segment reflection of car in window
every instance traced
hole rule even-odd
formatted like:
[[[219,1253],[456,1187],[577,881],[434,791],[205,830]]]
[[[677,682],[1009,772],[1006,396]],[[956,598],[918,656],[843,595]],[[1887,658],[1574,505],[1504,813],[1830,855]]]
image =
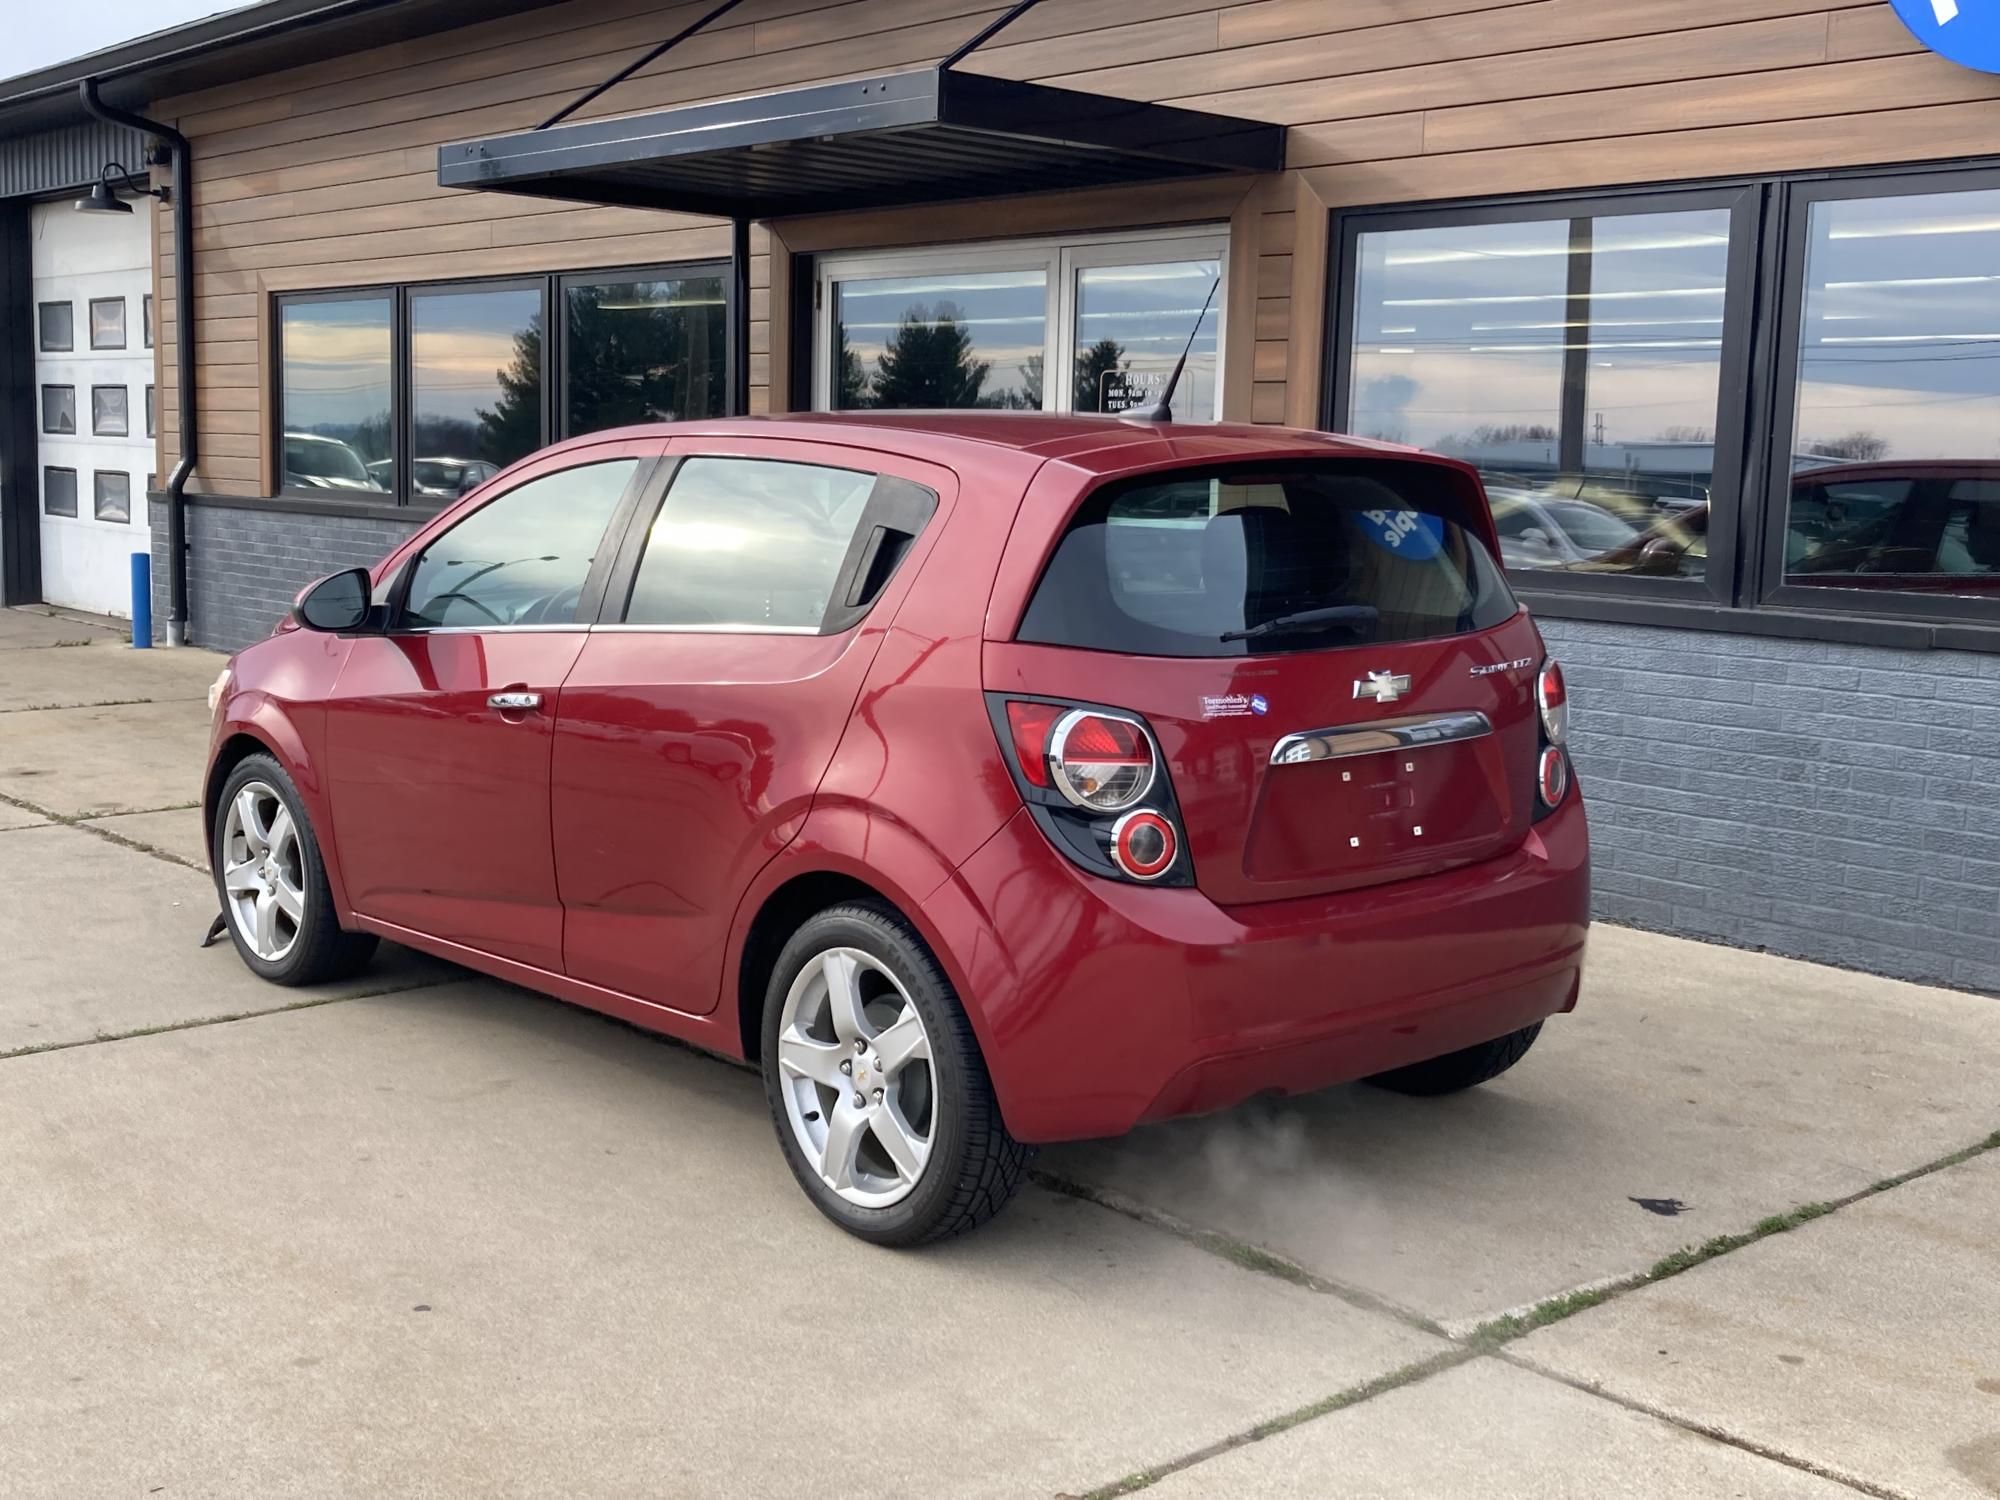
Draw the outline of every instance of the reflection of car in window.
[[[380,490],[384,487],[374,479],[358,453],[344,441],[315,434],[288,432],[283,435],[283,482],[287,487],[356,490]]]
[[[1489,490],[1489,496],[1500,537],[1503,563],[1510,568],[1562,568],[1584,563],[1633,542],[1640,530],[1605,507],[1588,501],[1536,495],[1521,491]]]
[[[2000,592],[2000,464],[1965,460],[1918,460],[1831,465],[1796,474],[1793,482],[1785,551],[1786,582],[1808,585],[1962,593]]]

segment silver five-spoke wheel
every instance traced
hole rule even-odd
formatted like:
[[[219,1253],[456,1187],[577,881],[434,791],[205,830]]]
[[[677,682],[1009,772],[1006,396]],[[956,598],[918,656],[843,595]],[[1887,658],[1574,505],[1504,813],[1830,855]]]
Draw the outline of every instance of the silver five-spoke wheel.
[[[262,781],[248,781],[238,790],[227,811],[221,849],[222,881],[231,920],[242,940],[258,958],[273,963],[285,959],[299,939],[305,912],[304,867],[298,831],[290,811],[276,790]]]
[[[801,1149],[826,1185],[843,1200],[864,1208],[885,1208],[905,1198],[917,1184],[931,1152],[937,1111],[931,1040],[915,1005],[899,980],[876,958],[856,948],[834,947],[815,955],[798,974],[785,997],[777,1035],[781,1090],[787,1117]]]

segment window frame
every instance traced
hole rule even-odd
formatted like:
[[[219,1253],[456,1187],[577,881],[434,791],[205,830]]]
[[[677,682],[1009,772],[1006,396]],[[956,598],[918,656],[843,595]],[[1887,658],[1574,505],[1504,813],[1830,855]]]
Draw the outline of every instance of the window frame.
[[[1794,584],[1785,581],[1786,542],[1790,514],[1792,449],[1796,441],[1797,389],[1806,298],[1810,291],[1805,278],[1812,208],[1815,204],[1944,193],[2000,189],[2000,167],[1978,170],[1853,174],[1790,185],[1781,247],[1783,296],[1778,302],[1774,328],[1773,404],[1769,414],[1769,465],[1763,477],[1767,502],[1756,562],[1745,583],[1755,606],[1815,611],[1859,618],[1922,619],[2000,628],[2000,592],[1990,598],[1880,589]]]
[[[1228,367],[1227,317],[1232,235],[1227,221],[1182,226],[1059,236],[1044,236],[820,255],[812,265],[811,411],[831,412],[836,289],[841,282],[943,273],[1043,270],[1045,277],[1043,412],[1070,412],[1071,380],[1051,380],[1051,372],[1073,370],[1076,354],[1076,274],[1079,270],[1216,258],[1222,286],[1208,312],[1216,324],[1216,368],[1213,413],[1205,421],[1222,422]]]
[[[436,516],[457,502],[455,497],[416,496],[411,463],[414,447],[414,375],[413,302],[426,295],[535,288],[540,292],[543,335],[541,382],[541,444],[517,463],[528,461],[552,445],[578,435],[570,431],[565,402],[569,329],[563,296],[568,285],[615,279],[677,279],[712,275],[722,282],[725,324],[723,361],[735,358],[730,345],[735,289],[727,260],[705,259],[599,268],[585,267],[515,276],[487,276],[314,289],[304,288],[269,294],[269,336],[266,343],[271,400],[267,417],[271,446],[266,482],[269,495],[289,501],[288,508],[423,517]],[[327,301],[385,299],[390,303],[390,430],[397,485],[376,499],[359,493],[332,497],[327,491],[283,485],[283,311],[288,306]]]
[[[1790,430],[1794,417],[1808,209],[1811,202],[2000,188],[2000,157],[1956,166],[1927,163],[1767,174],[1330,210],[1326,332],[1322,341],[1320,426],[1331,433],[1347,430],[1356,288],[1355,238],[1373,229],[1573,217],[1585,212],[1624,214],[1696,206],[1703,198],[1742,194],[1748,206],[1733,224],[1729,275],[1743,280],[1726,297],[1725,355],[1717,417],[1718,477],[1725,430],[1741,434],[1727,522],[1718,517],[1712,492],[1707,588],[1691,580],[1508,571],[1507,578],[1523,601],[1544,617],[1671,626],[1723,632],[1921,649],[2000,651],[2000,612],[1992,601],[1969,597],[1782,584],[1783,539],[1788,520]],[[1748,259],[1738,259],[1746,220],[1751,229]],[[1727,567],[1717,563],[1719,547],[1729,552]],[[1750,312],[1735,317],[1746,295]]]
[[[1507,569],[1508,583],[1530,603],[1545,595],[1648,600],[1661,603],[1726,604],[1733,589],[1749,415],[1730,395],[1741,389],[1750,356],[1751,330],[1742,304],[1752,290],[1744,275],[1754,267],[1761,216],[1758,195],[1748,183],[1687,189],[1512,199],[1501,202],[1340,214],[1332,262],[1333,334],[1322,426],[1343,432],[1352,401],[1353,325],[1360,270],[1359,241],[1363,234],[1411,230],[1638,216],[1646,214],[1722,210],[1730,213],[1722,346],[1719,350],[1713,472],[1710,480],[1709,547],[1703,578],[1669,578]]]

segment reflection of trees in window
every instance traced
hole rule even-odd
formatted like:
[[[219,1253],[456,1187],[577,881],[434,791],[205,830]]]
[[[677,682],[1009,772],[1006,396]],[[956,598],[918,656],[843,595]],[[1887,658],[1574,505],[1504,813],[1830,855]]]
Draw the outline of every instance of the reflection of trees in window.
[[[923,304],[914,304],[904,311],[898,327],[879,357],[872,384],[872,405],[884,408],[964,408],[999,404],[996,399],[981,396],[991,363],[975,359],[972,338],[959,307],[947,301],[938,303],[934,311]]]
[[[1073,407],[1076,412],[1098,412],[1102,410],[1104,380],[1106,376],[1128,368],[1124,348],[1108,336],[1077,355]]]
[[[477,425],[457,418],[421,417],[416,425],[414,457],[480,458],[503,466],[535,450],[542,442],[541,402],[542,338],[541,318],[538,312],[514,337],[514,359],[509,367],[495,372],[500,395],[492,409],[479,408]]]
[[[580,434],[626,424],[705,417],[723,411],[725,371],[720,357],[722,314],[719,298],[713,303],[631,306],[633,294],[664,289],[651,286],[603,285],[570,287],[566,295],[567,334],[564,376],[571,433]]]
[[[864,408],[874,404],[867,377],[858,354],[852,349],[844,324],[839,327],[836,372],[837,387],[834,404],[835,410],[847,410]]]
[[[1857,462],[1873,461],[1887,456],[1890,446],[1887,439],[1865,430],[1854,430],[1844,435],[1810,440],[1800,445],[1801,452]]]

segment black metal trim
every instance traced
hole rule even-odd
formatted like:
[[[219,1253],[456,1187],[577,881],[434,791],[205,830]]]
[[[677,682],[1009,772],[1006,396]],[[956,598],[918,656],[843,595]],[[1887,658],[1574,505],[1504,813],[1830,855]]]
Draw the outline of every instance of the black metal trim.
[[[1281,125],[1031,83],[926,67],[441,145],[437,181],[444,187],[497,190],[580,201],[660,207],[730,218],[764,219],[801,212],[974,197],[1177,176],[1282,169],[1285,129]],[[816,182],[799,177],[789,152],[812,152],[825,171]],[[951,187],[940,190],[936,168],[952,163]],[[917,160],[933,168],[929,173],[907,170]]]
[[[1358,233],[1445,223],[1518,222],[1539,217],[1656,211],[1653,204],[1687,205],[1707,196],[1741,195],[1732,230],[1716,474],[1731,473],[1733,520],[1721,527],[1712,499],[1709,564],[1704,582],[1607,575],[1509,573],[1516,593],[1544,616],[1921,649],[2000,652],[2000,627],[1991,600],[1772,584],[1771,570],[1782,566],[1785,508],[1771,497],[1789,494],[1790,399],[1797,372],[1796,325],[1804,294],[1800,277],[1805,215],[1794,210],[1799,203],[2000,186],[2000,159],[1981,158],[1670,182],[1332,210],[1320,420],[1325,430],[1342,431],[1352,403],[1351,370]],[[1733,464],[1724,463],[1723,438],[1732,428],[1738,437]],[[1772,475],[1784,466],[1786,483],[1775,488]],[[1728,560],[1718,563],[1718,534]]]
[[[739,4],[741,0],[722,0],[719,4],[672,36],[638,57],[605,80],[591,88],[533,128],[539,131],[552,127],[632,76]]]
[[[39,317],[33,294],[31,203],[25,198],[0,199],[0,605],[31,604],[41,600],[40,483],[36,351]]]

